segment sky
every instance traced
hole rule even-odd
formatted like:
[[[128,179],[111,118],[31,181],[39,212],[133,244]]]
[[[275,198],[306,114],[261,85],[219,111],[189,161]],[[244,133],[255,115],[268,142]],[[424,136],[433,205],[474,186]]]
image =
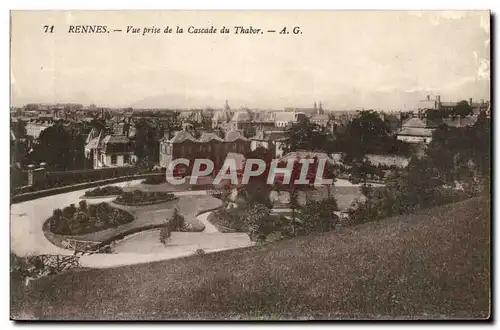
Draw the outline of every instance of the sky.
[[[11,21],[11,104],[69,102],[114,107],[155,108],[222,108],[226,99],[232,108],[282,109],[286,107],[312,107],[314,101],[321,101],[325,109],[336,110],[368,108],[383,110],[411,110],[428,95],[441,95],[441,101],[490,99],[490,42],[489,11],[426,12],[392,11],[171,11],[72,11],[13,11]],[[184,34],[126,34],[127,26],[164,28],[168,26],[175,32],[177,25],[185,29]],[[106,25],[109,30],[120,29],[124,31],[99,34],[69,34],[69,25]],[[188,34],[186,30],[191,26],[198,28],[229,27],[231,34]],[[265,31],[273,29],[278,32],[252,35],[234,34],[234,26],[259,28]],[[54,33],[44,33],[43,25],[54,25]],[[293,34],[290,29],[299,26],[302,34]],[[278,34],[283,27],[289,28],[290,34]]]

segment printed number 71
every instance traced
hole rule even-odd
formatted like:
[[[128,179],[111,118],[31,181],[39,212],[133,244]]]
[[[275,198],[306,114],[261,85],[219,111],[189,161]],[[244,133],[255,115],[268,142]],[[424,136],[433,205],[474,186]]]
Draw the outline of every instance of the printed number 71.
[[[44,28],[44,32],[47,33],[53,33],[54,31],[54,25],[48,26],[49,25],[44,25],[43,28]]]

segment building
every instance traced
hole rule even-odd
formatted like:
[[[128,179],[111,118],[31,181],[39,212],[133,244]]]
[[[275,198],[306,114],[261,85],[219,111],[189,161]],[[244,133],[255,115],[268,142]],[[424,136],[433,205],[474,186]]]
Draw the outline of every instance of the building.
[[[438,126],[437,124],[423,117],[415,117],[407,120],[402,124],[402,128],[400,130],[397,134],[397,138],[398,140],[410,143],[427,144],[432,141],[432,134]]]
[[[94,128],[87,138],[85,149],[85,155],[88,159],[92,159],[93,168],[96,169],[110,167],[118,167],[131,166],[135,164],[137,160],[134,150],[134,145],[132,140],[123,135],[119,135],[105,134],[104,131],[97,132]]]
[[[443,124],[447,125],[449,127],[453,127],[458,128],[463,127],[472,126],[477,122],[478,116],[479,115],[473,115],[463,118],[460,116],[453,118],[443,118],[442,120]]]
[[[42,131],[54,125],[55,122],[51,120],[30,120],[26,125],[26,135],[31,136],[36,139],[37,138],[38,138]]]
[[[190,167],[194,164],[194,159],[211,159],[214,163],[214,169],[217,170],[221,168],[226,158],[229,153],[239,153],[245,155],[250,151],[250,140],[246,139],[239,131],[233,130],[226,132],[224,139],[221,138],[214,133],[203,133],[199,139],[194,138],[189,132],[183,130],[175,133],[174,137],[170,139],[166,137],[160,140],[160,166],[167,168],[172,161],[179,158],[184,158],[190,160]]]
[[[311,122],[323,127],[325,127],[329,126],[330,122],[330,119],[328,114],[324,114],[324,113],[322,114],[314,114],[309,118]]]
[[[318,107],[316,102],[315,101],[312,108],[297,108],[289,107],[285,108],[284,112],[293,112],[302,113],[309,117],[316,114],[324,114],[324,111],[322,107],[322,102],[320,101]]]
[[[427,95],[426,99],[420,101],[417,106],[417,110],[426,110],[430,109],[435,110],[445,110],[450,111],[461,101],[441,101],[441,95],[437,95],[433,100],[430,95]],[[468,102],[472,109],[474,115],[476,115],[483,111],[487,111],[491,102],[485,100],[480,98],[479,102],[474,102],[472,98],[468,98]]]
[[[243,131],[247,131],[249,127],[253,125],[252,119],[250,114],[248,111],[244,110],[239,110],[241,111],[236,111],[232,117],[230,123],[230,128],[233,130]]]
[[[213,129],[218,128],[228,128],[228,124],[233,116],[234,114],[231,110],[229,106],[227,99],[223,110],[218,110],[214,112],[212,119],[212,127]]]
[[[292,124],[296,123],[303,119],[307,118],[305,114],[304,113],[289,111],[286,111],[282,112],[276,112],[274,116],[274,121],[275,127],[284,129],[285,128]]]

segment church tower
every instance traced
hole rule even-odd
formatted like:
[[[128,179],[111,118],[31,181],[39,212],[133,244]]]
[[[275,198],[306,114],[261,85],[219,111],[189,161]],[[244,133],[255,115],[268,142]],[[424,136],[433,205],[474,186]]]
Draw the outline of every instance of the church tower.
[[[320,100],[319,105],[318,114],[324,114],[324,111],[322,106],[322,102]]]

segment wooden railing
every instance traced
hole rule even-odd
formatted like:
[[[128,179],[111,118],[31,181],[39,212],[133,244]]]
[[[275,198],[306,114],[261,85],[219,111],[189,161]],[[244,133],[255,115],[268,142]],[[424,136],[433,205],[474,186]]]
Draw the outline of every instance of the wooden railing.
[[[80,254],[81,255],[87,254],[91,254],[99,252],[99,246],[100,246],[102,242],[98,241],[91,241],[71,239],[66,239],[62,241],[62,245],[67,249],[73,250],[75,254],[76,255]]]

